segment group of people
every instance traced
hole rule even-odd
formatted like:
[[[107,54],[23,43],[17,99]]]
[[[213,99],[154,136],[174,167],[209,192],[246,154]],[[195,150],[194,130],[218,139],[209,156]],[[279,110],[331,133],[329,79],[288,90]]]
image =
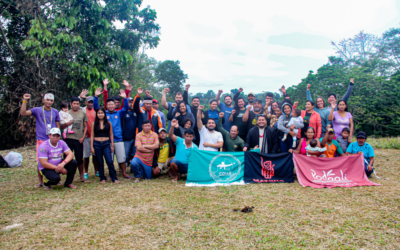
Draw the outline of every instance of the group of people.
[[[27,110],[26,106],[30,98],[30,94],[24,94],[20,114],[24,116],[36,116],[37,154],[39,183],[34,187],[51,191],[51,185],[62,185],[60,174],[67,174],[64,187],[77,188],[72,183],[77,168],[79,170],[81,182],[88,182],[88,173],[89,159],[92,154],[95,173],[103,184],[108,179],[115,183],[119,183],[114,165],[114,154],[124,179],[133,179],[126,171],[129,165],[136,184],[141,178],[150,179],[163,174],[168,174],[174,183],[187,174],[190,151],[194,149],[231,152],[259,149],[261,153],[295,153],[307,155],[311,157],[338,157],[363,153],[365,160],[365,172],[370,176],[373,171],[374,151],[371,145],[366,142],[367,136],[363,131],[357,133],[357,142],[352,142],[354,127],[352,115],[348,112],[347,103],[354,85],[354,79],[350,79],[350,84],[342,99],[338,101],[335,94],[328,94],[328,106],[323,97],[317,97],[315,104],[310,93],[311,84],[307,86],[305,110],[297,110],[298,102],[293,102],[282,85],[283,102],[274,101],[274,93],[265,93],[265,103],[251,92],[245,98],[241,97],[242,88],[233,96],[227,95],[220,101],[223,91],[219,90],[216,98],[209,101],[209,109],[205,110],[198,97],[193,97],[189,103],[189,85],[185,85],[185,92],[175,92],[175,103],[167,102],[166,94],[171,90],[164,88],[160,104],[168,111],[167,116],[159,110],[159,101],[153,98],[149,92],[138,87],[136,95],[131,96],[132,87],[127,81],[123,81],[126,90],[120,90],[119,96],[109,97],[107,89],[109,82],[106,78],[102,87],[96,89],[94,97],[87,95],[88,91],[84,89],[78,97],[72,97],[70,102],[62,101],[60,111],[53,108],[54,94],[46,93],[43,98],[43,106]],[[99,98],[103,94],[104,107],[99,106]],[[108,168],[108,178],[104,171],[104,160]],[[86,107],[80,107],[83,98]]]

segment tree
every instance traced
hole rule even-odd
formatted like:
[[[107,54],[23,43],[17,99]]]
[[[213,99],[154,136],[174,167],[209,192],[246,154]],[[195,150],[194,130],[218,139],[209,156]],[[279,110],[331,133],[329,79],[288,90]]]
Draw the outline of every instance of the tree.
[[[180,67],[180,62],[178,61],[167,60],[159,63],[155,69],[155,76],[157,80],[157,83],[162,86],[167,87],[171,90],[170,91],[169,93],[171,98],[175,97],[175,93],[179,91],[183,92],[183,83],[185,83],[188,78],[187,74],[184,74],[183,70]]]

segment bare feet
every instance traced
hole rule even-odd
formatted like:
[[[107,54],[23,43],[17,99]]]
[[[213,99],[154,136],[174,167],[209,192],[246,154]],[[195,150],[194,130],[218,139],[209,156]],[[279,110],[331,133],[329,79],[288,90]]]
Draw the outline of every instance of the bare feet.
[[[120,182],[117,180],[114,181],[115,184],[119,184]]]
[[[107,181],[103,180],[99,182],[102,184],[107,183],[105,182]]]
[[[177,177],[173,179],[172,182],[173,183],[177,183],[178,181],[178,177]]]
[[[140,182],[140,178],[135,178],[134,183],[139,183]]]
[[[43,187],[43,184],[41,183],[37,184],[33,187],[35,188],[38,188]]]

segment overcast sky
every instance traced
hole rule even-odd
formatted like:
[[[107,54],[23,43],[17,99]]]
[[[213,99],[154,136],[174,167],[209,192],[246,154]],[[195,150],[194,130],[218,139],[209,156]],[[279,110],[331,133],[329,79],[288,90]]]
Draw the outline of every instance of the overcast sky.
[[[150,5],[157,13],[157,21],[161,27],[161,40],[157,49],[147,50],[148,55],[160,61],[169,60],[179,60],[182,69],[189,77],[187,83],[191,84],[191,93],[204,92],[210,89],[216,91],[221,88],[226,92],[233,88],[243,87],[245,92],[277,91],[282,84],[288,87],[299,83],[311,70],[315,71],[328,61],[328,57],[335,54],[330,41],[338,42],[344,38],[350,38],[362,30],[379,36],[386,30],[392,27],[398,27],[400,22],[400,1],[392,0],[338,0],[334,1],[288,0],[282,1],[260,0],[254,1],[218,0],[204,0],[200,1],[186,0],[143,0],[143,7]]]

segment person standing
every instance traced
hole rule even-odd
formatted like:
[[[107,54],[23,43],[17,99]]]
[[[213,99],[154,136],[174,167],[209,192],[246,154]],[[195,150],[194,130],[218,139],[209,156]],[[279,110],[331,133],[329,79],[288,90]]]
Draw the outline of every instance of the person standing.
[[[199,149],[201,150],[214,151],[218,151],[218,149],[223,147],[223,138],[221,133],[216,131],[215,132],[216,125],[215,120],[212,118],[208,118],[206,126],[206,128],[204,128],[203,123],[201,117],[202,111],[205,107],[201,104],[198,109],[197,118],[197,126],[199,130],[200,136],[200,144]]]
[[[263,102],[259,99],[254,99],[253,103],[253,107],[252,111],[250,106],[249,105],[246,109],[246,112],[244,113],[243,118],[242,117],[243,122],[247,122],[247,130],[249,130],[254,127],[257,126],[257,119],[260,114],[263,114],[262,103]],[[269,121],[267,118],[267,126],[269,126]]]
[[[222,121],[225,115],[225,113],[220,111],[219,115],[218,124],[217,122],[217,127],[220,133],[222,134],[225,148],[225,151],[228,152],[242,151],[244,147],[244,141],[238,136],[239,132],[238,127],[235,125],[231,126],[231,128],[229,132],[224,129],[223,126]]]
[[[129,109],[129,104],[126,98],[126,93],[120,88],[120,97],[124,98],[124,103],[123,108],[119,111],[115,111],[115,104],[114,99],[107,99],[106,106],[106,112],[107,120],[111,122],[113,131],[114,139],[114,152],[112,157],[113,159],[115,154],[120,168],[125,179],[132,179],[132,177],[127,175],[126,170],[126,161],[125,150],[123,140],[121,122],[121,113],[128,109]],[[101,87],[96,90],[93,105],[94,108],[97,109],[99,108],[98,99],[102,92],[102,88]]]
[[[119,104],[121,104],[121,97],[117,95],[110,98],[109,97],[107,87],[108,89],[108,84],[110,83],[108,79],[104,79],[103,82],[103,87],[104,87],[103,91],[103,95],[104,105],[106,105],[108,99],[112,99],[114,100],[115,110],[116,111],[120,111],[123,107],[124,106]],[[125,96],[128,97],[130,96],[130,92],[132,89],[129,83],[125,80],[124,79],[122,84],[125,86]]]
[[[112,154],[114,150],[114,140],[112,122],[108,121],[104,107],[98,107],[95,120],[92,124],[91,129],[91,138],[90,142],[92,155],[93,153],[97,159],[99,171],[100,183],[106,183],[106,177],[104,173],[104,165],[103,156],[109,169],[109,174],[112,182],[116,183],[120,183],[117,178],[116,171],[113,164],[113,159]]]
[[[315,129],[316,137],[317,142],[321,137],[322,130],[321,127],[321,118],[319,114],[314,110],[314,102],[312,101],[306,101],[305,108],[307,109],[301,111],[301,116],[303,119],[303,128],[298,130],[298,138],[305,138],[308,127],[311,127]]]
[[[243,121],[243,117],[246,111],[244,98],[240,97],[239,97],[235,103],[235,107],[232,111],[230,118],[229,116],[229,121],[234,125],[238,127],[239,133],[240,138],[245,141],[247,136],[247,121],[245,122]]]
[[[68,175],[64,183],[64,187],[76,189],[76,186],[72,184],[78,163],[73,159],[74,155],[73,154],[64,141],[60,140],[61,132],[59,128],[53,128],[48,132],[49,136],[49,139],[45,141],[39,146],[38,150],[39,164],[38,168],[41,174],[45,177],[44,186],[44,190],[48,191],[52,190],[51,185],[57,185],[61,182],[60,174]],[[62,159],[63,154],[66,156],[64,160]]]
[[[173,105],[171,102],[167,102],[166,94],[171,90],[168,88],[164,88],[162,95],[161,103],[164,108],[169,111],[171,109],[173,109],[173,112],[175,112],[178,102],[183,101],[183,95],[181,91],[176,92],[175,97],[175,102]],[[187,112],[191,113],[190,105],[186,104],[187,106]],[[171,122],[169,119],[169,123],[168,125],[167,130],[168,132],[171,126]]]
[[[166,121],[165,114],[159,110],[159,104],[158,100],[154,99],[153,100],[152,108],[156,110],[160,116],[162,123],[162,128],[166,128]]]
[[[232,103],[232,98],[230,95],[226,95],[224,98],[224,103],[221,103],[220,98],[220,97],[223,92],[223,90],[219,90],[217,95],[216,98],[220,111],[224,113],[224,119],[225,121],[222,126],[226,131],[230,131],[230,129],[233,124],[230,121],[229,123],[229,118],[231,114],[234,107]]]
[[[36,119],[36,149],[37,151],[36,156],[36,160],[39,164],[38,149],[41,144],[45,141],[49,139],[49,133],[52,128],[60,128],[59,122],[60,122],[59,112],[55,109],[51,108],[54,102],[54,95],[51,93],[46,93],[44,96],[42,101],[44,105],[41,107],[36,107],[26,111],[27,104],[31,97],[31,94],[24,94],[20,111],[20,116],[34,116]],[[38,175],[39,183],[33,187],[37,188],[43,187],[43,177],[38,169]],[[71,121],[69,125],[73,124]]]
[[[332,109],[331,108],[330,113],[328,119],[333,122],[333,128],[335,132],[335,137],[340,137],[342,132],[344,128],[348,128],[350,129],[350,133],[348,138],[348,142],[351,143],[352,141],[352,137],[354,128],[353,119],[351,114],[347,109],[347,104],[344,100],[340,100],[337,105],[339,107],[336,107],[336,103],[332,103],[331,105]],[[333,110],[337,109],[337,111]]]
[[[135,144],[136,131],[137,127],[138,119],[137,113],[134,111],[139,109],[140,103],[140,98],[136,98],[128,97],[127,100],[128,100],[129,108],[121,112],[121,122],[122,134],[124,145],[126,161],[126,165],[129,166],[130,163],[134,156],[136,151]]]
[[[193,141],[198,147],[200,143],[200,135],[199,131],[197,127],[197,116],[198,108],[200,104],[200,98],[196,96],[194,97],[193,97],[191,102],[192,106],[189,106],[192,114],[193,114],[195,119],[194,122],[195,125],[193,131],[194,129],[194,137],[195,137]],[[183,99],[186,104],[189,104],[188,92],[190,87],[190,83],[185,86],[185,90],[183,95]],[[202,117],[204,114],[204,112],[202,112]]]
[[[183,127],[185,126],[184,122],[186,119],[190,119],[192,122],[191,130],[192,129],[193,129],[195,125],[194,122],[195,119],[193,114],[188,112],[187,107],[187,106],[184,101],[179,101],[177,107],[179,108],[177,108],[174,113],[172,108],[168,112],[167,116],[168,120],[172,120],[174,119],[178,120],[179,126]]]
[[[87,105],[81,110],[86,113],[87,119],[87,135],[84,141],[83,146],[83,162],[85,171],[84,176],[85,179],[88,179],[89,157],[92,156],[92,162],[94,167],[95,175],[99,176],[98,170],[98,166],[96,157],[92,154],[91,153],[90,138],[91,140],[91,127],[94,121],[96,116],[96,112],[93,107],[93,102],[94,98],[92,96],[88,96],[85,101],[85,105]]]
[[[136,136],[135,144],[136,148],[136,153],[134,157],[131,162],[131,169],[134,174],[135,178],[134,183],[139,183],[141,176],[146,179],[151,179],[153,168],[152,170],[153,163],[154,151],[159,148],[159,139],[157,134],[151,130],[152,126],[150,120],[144,120],[142,123],[142,130]]]
[[[143,101],[143,107],[138,106],[140,107],[135,106],[134,110],[138,116],[137,131],[137,133],[141,132],[142,128],[142,122],[146,120],[150,121],[151,127],[151,131],[152,131],[156,133],[160,128],[162,128],[162,123],[161,118],[157,110],[153,109],[152,106],[153,101],[152,103],[153,98],[150,95],[150,91],[146,90],[146,96]],[[136,99],[140,99],[140,96],[143,92],[142,88],[138,88],[138,93],[135,97],[135,101],[136,103]]]
[[[75,133],[68,133],[65,141],[70,149],[74,154],[77,162],[80,175],[81,181],[85,183],[90,181],[85,179],[84,175],[83,164],[83,143],[86,137],[87,129],[87,123],[88,119],[86,113],[80,109],[80,99],[77,97],[72,97],[70,102],[71,110],[69,110],[69,114],[73,117],[73,125],[72,129]],[[67,123],[61,125],[61,129],[65,129],[69,125]]]

